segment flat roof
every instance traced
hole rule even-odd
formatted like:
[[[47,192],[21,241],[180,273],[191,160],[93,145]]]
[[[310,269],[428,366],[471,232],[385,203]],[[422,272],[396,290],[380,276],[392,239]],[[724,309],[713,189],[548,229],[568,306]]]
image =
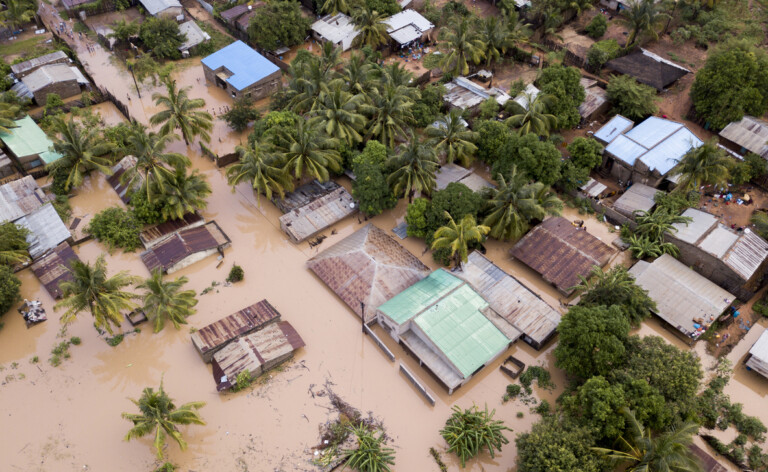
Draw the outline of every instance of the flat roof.
[[[28,114],[24,118],[15,121],[15,127],[9,129],[8,133],[0,132],[0,137],[10,151],[18,158],[34,155],[39,155],[45,164],[49,164],[61,158],[61,155],[53,151],[53,142]]]
[[[239,40],[202,59],[203,64],[214,71],[223,67],[233,74],[226,81],[237,90],[242,90],[280,70],[277,66],[243,42]]]
[[[49,201],[49,199],[39,187],[33,176],[25,176],[23,178],[9,182],[0,186],[0,224],[8,221],[12,222],[37,209]]]
[[[190,20],[179,25],[180,32],[186,36],[186,39],[182,45],[177,48],[181,51],[188,50],[210,39],[210,36],[200,28],[194,20]]]

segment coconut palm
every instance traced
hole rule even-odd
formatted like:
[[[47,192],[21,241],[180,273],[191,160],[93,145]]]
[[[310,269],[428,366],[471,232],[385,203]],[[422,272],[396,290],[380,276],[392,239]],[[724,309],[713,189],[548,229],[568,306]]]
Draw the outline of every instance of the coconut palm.
[[[307,122],[299,120],[295,135],[284,132],[281,137],[285,144],[275,147],[275,152],[284,164],[284,168],[288,173],[292,173],[296,179],[300,179],[306,174],[322,182],[329,180],[329,170],[340,172],[342,168],[342,157],[336,149],[337,141],[324,134],[321,124],[316,122]]]
[[[408,144],[398,155],[389,158],[388,167],[396,169],[387,177],[387,182],[396,196],[407,195],[410,203],[417,191],[427,195],[431,194],[436,185],[435,177],[439,164],[435,149],[430,143],[420,141],[412,131],[411,138]]]
[[[172,281],[163,281],[161,270],[155,270],[150,277],[136,288],[145,290],[143,297],[143,310],[151,322],[155,333],[163,329],[167,320],[173,323],[175,328],[179,329],[181,324],[187,324],[186,318],[195,313],[194,307],[197,303],[194,290],[182,290],[183,285],[189,282],[187,278],[182,276]]]
[[[61,308],[67,309],[61,317],[61,323],[69,323],[75,320],[77,315],[84,311],[90,312],[94,318],[94,324],[97,329],[106,331],[113,335],[112,324],[118,328],[122,322],[122,312],[131,310],[136,306],[133,300],[139,297],[135,294],[125,291],[125,288],[139,281],[137,277],[130,275],[124,270],[111,277],[107,277],[107,271],[104,255],[99,255],[94,265],[78,260],[72,261],[69,270],[73,279],[60,282],[59,287],[62,292],[62,299],[54,307],[55,311]]]
[[[408,70],[399,62],[395,62],[390,64],[378,67],[377,74],[380,81],[379,89],[394,88],[400,88],[411,100],[418,100],[420,97],[420,93],[417,87],[412,86],[413,74]]]
[[[184,87],[177,90],[176,81],[167,77],[164,81],[166,86],[167,96],[159,93],[153,93],[152,98],[157,106],[165,108],[150,118],[151,125],[163,124],[160,133],[169,134],[180,128],[184,143],[189,145],[191,139],[198,135],[204,142],[211,142],[209,133],[213,128],[213,118],[208,112],[200,110],[205,108],[205,99],[189,99],[188,92],[192,87]]]
[[[676,257],[679,253],[679,249],[673,243],[660,240],[653,239],[647,236],[632,234],[627,239],[630,251],[635,259],[642,260],[642,259],[659,257],[665,253]]]
[[[162,191],[158,189],[154,192],[162,204],[161,212],[163,220],[180,219],[186,214],[206,208],[207,204],[206,198],[212,193],[211,187],[205,178],[196,169],[189,174],[184,167],[177,167],[174,172],[164,183]]]
[[[478,21],[479,38],[485,47],[484,52],[486,60],[486,67],[492,68],[492,64],[499,62],[507,50],[510,45],[509,30],[505,20],[496,16],[491,16]]]
[[[178,429],[178,425],[198,424],[202,426],[206,424],[200,416],[198,410],[204,406],[205,402],[192,402],[176,407],[173,400],[168,396],[163,387],[163,381],[157,391],[149,387],[144,389],[139,400],[130,399],[140,410],[139,414],[122,413],[122,417],[132,422],[133,426],[125,437],[126,441],[153,434],[153,444],[158,460],[163,458],[163,447],[168,436],[175,440],[183,451],[187,445]]]
[[[461,269],[462,263],[467,261],[469,245],[474,242],[480,243],[491,230],[488,226],[477,224],[474,216],[468,214],[463,217],[458,224],[454,220],[446,210],[445,216],[448,220],[447,224],[437,229],[434,234],[434,239],[430,249],[450,248],[450,256],[454,259],[455,267]]]
[[[350,4],[349,0],[326,0],[322,3],[321,12],[324,14],[336,15],[337,13],[341,13],[348,14],[350,11]]]
[[[353,94],[363,94],[366,98],[373,88],[374,82],[374,73],[373,64],[368,61],[362,54],[357,53],[353,53],[345,64],[341,72],[341,79],[346,86],[348,91]]]
[[[313,57],[304,62],[292,64],[289,70],[290,77],[286,93],[288,100],[288,105],[292,110],[298,114],[303,114],[313,109],[321,93],[327,90],[328,85],[332,80],[334,74],[332,70],[328,71],[324,71],[321,67],[319,59]]]
[[[35,16],[37,5],[34,0],[4,0],[5,9],[0,14],[0,25],[8,28],[14,30],[18,27],[31,21]]]
[[[540,136],[549,136],[551,130],[557,128],[557,116],[548,113],[549,108],[553,105],[554,97],[550,95],[541,93],[536,94],[528,93],[524,93],[523,98],[524,106],[514,101],[510,101],[514,113],[505,121],[509,126],[518,128],[518,132],[522,135],[530,133],[534,133]]]
[[[676,224],[687,224],[692,221],[692,218],[675,214],[662,207],[657,207],[653,212],[639,211],[635,212],[634,217],[637,224],[636,233],[648,237],[652,240],[661,241],[665,233],[672,232],[677,232]]]
[[[227,169],[228,183],[233,187],[241,182],[249,182],[256,192],[257,201],[261,193],[271,200],[276,193],[281,199],[285,197],[285,192],[293,190],[293,183],[291,178],[284,168],[278,157],[273,153],[267,151],[266,147],[259,143],[254,143],[253,145],[243,146],[237,146],[236,151],[240,156],[240,160]]]
[[[190,160],[182,154],[165,152],[166,146],[174,139],[173,135],[148,132],[142,125],[135,125],[127,140],[130,153],[135,156],[137,160],[136,165],[126,170],[122,177],[123,182],[127,184],[130,188],[142,179],[142,189],[146,192],[148,201],[152,202],[156,194],[164,194],[166,182],[174,177],[175,169],[184,169],[191,164]]]
[[[669,15],[663,12],[663,6],[653,0],[632,0],[629,5],[628,9],[624,10],[624,15],[622,20],[630,29],[630,33],[625,47],[629,49],[635,46],[643,35],[647,34],[654,40],[658,40],[658,34],[657,29],[661,22],[670,18]]]
[[[336,81],[329,89],[321,93],[314,109],[310,114],[312,122],[317,122],[323,126],[327,135],[352,146],[362,141],[363,137],[360,133],[366,125],[366,118],[361,112],[366,110],[365,97],[361,94],[354,95],[344,90],[340,81]]]
[[[341,47],[331,42],[323,42],[321,49],[321,53],[318,59],[321,70],[325,75],[335,70],[342,60],[341,55],[343,51]]]
[[[427,128],[426,133],[432,139],[438,152],[444,154],[447,163],[451,163],[457,161],[467,168],[472,163],[474,155],[477,150],[477,146],[472,142],[475,138],[476,134],[467,128],[467,123],[462,119],[460,109],[454,108],[446,115],[441,118],[435,123]]]
[[[391,148],[395,147],[395,141],[405,136],[408,125],[413,119],[412,108],[414,102],[407,87],[401,86],[385,86],[374,91],[371,96],[373,114],[368,124],[366,139],[372,138],[377,140]]]
[[[386,44],[389,39],[387,31],[389,26],[385,22],[386,16],[368,8],[364,7],[356,9],[353,16],[353,21],[359,31],[359,35],[355,39],[356,43],[361,46],[369,46],[375,50],[381,46]]]
[[[627,268],[621,265],[617,265],[605,272],[598,266],[593,267],[588,279],[579,275],[581,283],[572,288],[580,293],[580,306],[602,306],[619,305],[632,326],[639,327],[641,322],[650,315],[652,310],[656,309],[656,303],[648,296],[648,292],[635,283],[635,277],[628,272]]]
[[[471,18],[467,17],[461,17],[453,20],[446,28],[441,31],[440,38],[442,40],[440,44],[442,52],[439,59],[439,66],[445,72],[454,75],[468,75],[470,68],[470,64],[478,64],[485,56],[484,52],[485,46],[478,37]]]
[[[620,437],[620,443],[623,447],[619,450],[593,447],[592,450],[603,456],[615,465],[622,464],[627,466],[626,472],[699,472],[703,470],[696,457],[689,448],[693,441],[693,437],[699,429],[699,425],[695,423],[684,423],[667,431],[655,436],[638,421],[632,411],[625,407],[621,410],[624,415],[630,431],[631,437]]]
[[[729,166],[731,161],[724,150],[716,145],[716,141],[711,141],[699,147],[690,149],[677,163],[671,174],[672,176],[679,175],[678,185],[675,190],[685,192],[692,190],[698,190],[701,185],[715,185],[725,187],[730,177]]]
[[[531,35],[531,32],[528,26],[520,20],[518,15],[515,11],[513,15],[507,15],[507,36],[508,48],[514,48],[524,43],[528,43]]]
[[[0,103],[0,133],[10,133],[9,129],[17,127],[17,126],[14,120],[18,115],[20,110],[20,106],[9,103],[2,102],[4,103]]]
[[[523,236],[529,229],[532,221],[541,221],[548,215],[560,215],[563,208],[563,203],[550,188],[540,182],[526,183],[524,177],[513,167],[509,176],[498,175],[497,180],[498,186],[487,191],[486,209],[483,224],[490,227],[490,237],[501,240],[516,240]]]
[[[29,245],[26,238],[29,232],[25,227],[18,226],[11,222],[8,222],[0,224],[0,264],[13,265],[28,262],[30,259],[28,251]]]
[[[365,425],[350,426],[350,432],[352,432],[356,438],[357,442],[357,447],[353,449],[348,449],[343,451],[343,455],[345,459],[345,466],[358,471],[365,472],[391,472],[390,466],[395,464],[394,457],[394,449],[384,446],[386,439],[385,435],[380,432],[378,436]]]
[[[56,116],[51,123],[54,134],[54,150],[63,157],[49,165],[49,172],[54,173],[62,172],[68,174],[65,183],[65,191],[82,185],[85,175],[94,170],[98,170],[107,175],[112,175],[110,167],[111,161],[109,154],[114,148],[103,139],[98,128],[94,127],[85,127],[79,124],[71,117],[67,121],[61,116]]]

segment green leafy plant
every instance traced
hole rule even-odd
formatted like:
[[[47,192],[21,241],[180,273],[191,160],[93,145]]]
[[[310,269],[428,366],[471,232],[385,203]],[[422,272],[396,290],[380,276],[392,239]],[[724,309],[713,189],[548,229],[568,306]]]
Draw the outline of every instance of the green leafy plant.
[[[240,265],[234,264],[231,269],[226,280],[226,281],[231,282],[238,282],[243,280],[244,276],[244,271]]]
[[[590,38],[597,39],[604,35],[607,29],[607,21],[602,13],[598,12],[598,14],[591,19],[590,23],[584,28]]]
[[[453,414],[448,419],[444,428],[439,431],[441,435],[449,445],[448,451],[457,455],[460,461],[461,467],[465,467],[467,460],[476,456],[482,451],[486,449],[492,458],[495,457],[495,451],[501,451],[502,446],[509,442],[503,433],[511,430],[505,426],[502,421],[493,419],[496,410],[488,411],[487,405],[482,411],[475,405],[468,409],[462,409],[455,405],[453,409]]]
[[[117,248],[121,248],[127,251],[133,251],[141,246],[141,241],[139,237],[141,230],[141,225],[132,214],[119,207],[112,207],[104,210],[94,216],[86,229],[86,232],[105,244],[111,250]]]
[[[232,388],[232,392],[237,392],[242,390],[250,386],[253,382],[253,378],[249,371],[246,370],[239,373],[236,377],[234,386]]]
[[[395,464],[394,457],[394,449],[384,446],[386,442],[386,437],[380,431],[378,435],[363,425],[358,425],[350,428],[352,433],[357,437],[358,448],[345,450],[343,453],[346,460],[346,466],[360,472],[388,472],[392,469],[389,467]]]

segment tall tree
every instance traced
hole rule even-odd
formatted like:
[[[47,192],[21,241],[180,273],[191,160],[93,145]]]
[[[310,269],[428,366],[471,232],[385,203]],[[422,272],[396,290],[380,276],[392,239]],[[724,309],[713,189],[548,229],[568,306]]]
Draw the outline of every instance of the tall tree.
[[[697,148],[692,148],[680,159],[671,174],[681,176],[676,187],[680,191],[698,190],[701,185],[716,185],[726,187],[730,175],[729,171],[730,159],[725,151],[717,145],[716,141],[711,141]]]
[[[207,207],[207,198],[212,192],[211,187],[203,175],[196,170],[189,173],[182,167],[178,167],[164,184],[163,190],[156,192],[162,206],[161,212],[164,220],[183,218],[185,214],[192,213]]]
[[[427,195],[431,194],[436,185],[435,175],[438,168],[438,161],[435,150],[431,145],[420,141],[412,132],[410,141],[399,154],[390,158],[389,167],[394,169],[387,179],[396,196],[407,195],[411,203],[413,196],[417,191]]]
[[[668,14],[664,13],[662,5],[652,0],[631,0],[628,10],[624,10],[625,14],[623,21],[630,29],[630,33],[625,47],[629,49],[635,46],[639,43],[642,36],[647,35],[656,41],[658,38],[658,27],[663,21],[671,18]]]
[[[76,122],[71,116],[67,121],[62,116],[58,116],[53,119],[54,141],[54,150],[63,156],[49,165],[49,170],[53,173],[66,173],[67,177],[64,186],[66,191],[81,186],[85,175],[94,170],[98,170],[107,175],[111,175],[109,152],[114,148],[103,140],[98,129],[94,127],[84,127]]]
[[[130,187],[142,180],[142,190],[147,194],[147,200],[152,203],[157,193],[164,194],[166,182],[174,177],[175,169],[185,168],[191,164],[190,160],[182,154],[165,152],[166,146],[174,139],[174,135],[165,135],[147,131],[142,125],[135,125],[128,138],[128,147],[130,151],[137,159],[136,165],[126,170],[122,177],[123,181]]]
[[[112,325],[119,327],[122,322],[122,312],[130,310],[136,306],[132,299],[138,298],[135,294],[125,291],[125,288],[138,282],[138,278],[130,275],[124,270],[111,277],[107,277],[107,270],[104,256],[100,255],[93,265],[77,260],[72,262],[69,270],[72,275],[72,280],[63,281],[59,284],[63,299],[54,305],[54,309],[66,308],[65,312],[61,317],[62,323],[69,323],[75,320],[76,316],[83,311],[89,311],[94,318],[94,324],[97,329],[106,331],[113,335]]]
[[[233,187],[241,182],[249,182],[257,193],[257,198],[261,193],[271,200],[275,193],[281,198],[285,197],[285,192],[293,190],[293,181],[276,154],[268,151],[265,145],[258,143],[245,146],[237,146],[236,151],[240,156],[240,160],[227,169],[228,183]]]
[[[375,83],[374,76],[374,68],[372,63],[360,53],[352,53],[349,58],[345,63],[341,71],[341,78],[346,86],[348,91],[353,94],[361,94],[367,98],[371,91]]]
[[[431,125],[427,128],[426,133],[433,141],[438,152],[444,155],[447,163],[451,163],[457,161],[467,168],[472,162],[478,147],[472,142],[476,139],[476,134],[467,128],[467,123],[462,117],[459,109],[453,108],[449,113],[438,120],[435,124]]]
[[[386,44],[390,37],[387,32],[388,26],[384,21],[388,18],[383,14],[365,7],[362,7],[355,10],[353,17],[354,23],[359,31],[359,35],[355,40],[360,46],[368,46],[376,50],[381,46]],[[339,1],[337,0],[326,0],[329,1]]]
[[[414,103],[409,94],[408,87],[400,86],[384,86],[382,90],[377,89],[371,96],[373,113],[368,125],[367,139],[373,138],[393,149],[397,140],[405,136],[409,124],[413,119],[412,108]]]
[[[581,283],[574,288],[581,293],[579,305],[588,306],[607,306],[616,305],[621,308],[632,326],[639,326],[644,319],[650,316],[651,311],[656,309],[655,302],[648,296],[648,292],[636,284],[634,278],[624,266],[617,265],[605,273],[600,267],[594,266],[588,279],[580,277]]]
[[[528,93],[523,93],[525,107],[514,101],[510,101],[513,113],[506,121],[507,125],[517,128],[521,135],[533,133],[539,136],[549,136],[551,130],[555,129],[558,125],[558,121],[556,116],[549,113],[548,109],[553,103],[553,97],[549,95],[541,93],[535,95]]]
[[[286,171],[293,174],[296,179],[300,179],[307,174],[323,182],[329,180],[330,176],[329,171],[340,172],[342,167],[342,158],[336,149],[337,141],[327,136],[322,129],[322,124],[315,122],[306,122],[300,119],[295,133],[283,133],[282,137],[286,144],[277,146],[275,151],[284,164]]]
[[[439,45],[442,53],[439,59],[439,66],[445,72],[454,75],[468,75],[470,68],[470,64],[478,64],[485,56],[484,50],[485,46],[478,36],[471,17],[456,17],[448,26],[441,31],[440,36],[441,41]]]
[[[435,232],[433,242],[430,248],[435,249],[447,248],[450,249],[450,255],[453,259],[456,267],[461,269],[462,263],[467,261],[469,248],[470,243],[481,243],[490,231],[490,227],[483,225],[478,225],[472,215],[465,215],[458,224],[454,220],[448,212],[444,212],[449,224],[440,228]]]
[[[288,100],[288,104],[292,111],[299,114],[305,113],[314,109],[321,94],[328,89],[328,85],[333,79],[336,73],[332,70],[324,71],[319,60],[314,55],[305,62],[294,62],[291,66],[289,72],[290,77],[286,93]]]
[[[198,410],[204,406],[206,402],[192,402],[181,405],[177,408],[172,399],[168,396],[163,387],[163,381],[157,391],[149,387],[144,389],[139,400],[131,400],[140,410],[139,414],[122,413],[122,417],[132,422],[133,426],[125,437],[126,441],[142,437],[150,434],[154,435],[153,445],[158,459],[163,459],[163,447],[168,436],[177,442],[181,450],[185,450],[187,446],[177,425],[197,424],[202,425],[206,424],[200,416]]]
[[[312,122],[319,122],[324,128],[327,135],[351,146],[361,142],[363,138],[360,133],[366,125],[366,119],[362,112],[368,108],[365,102],[365,96],[361,94],[354,95],[343,88],[341,82],[337,81],[330,89],[320,93],[316,106],[310,114]]]
[[[182,276],[172,281],[163,281],[161,270],[155,270],[152,275],[136,288],[144,290],[143,301],[143,310],[152,323],[155,334],[164,328],[166,321],[170,321],[177,330],[183,324],[187,324],[186,318],[195,313],[194,306],[198,304],[194,290],[182,290],[183,285],[189,282],[187,278]]]
[[[20,26],[29,22],[34,18],[37,7],[35,0],[4,0],[5,9],[0,14],[0,25],[8,28],[14,30]]]
[[[479,33],[478,37],[484,46],[484,53],[486,61],[486,66],[494,70],[493,66],[500,61],[511,44],[508,25],[504,19],[497,16],[491,16],[478,21]]]
[[[158,107],[165,108],[150,118],[150,123],[154,125],[162,124],[160,134],[172,134],[176,129],[180,130],[185,144],[189,145],[192,138],[199,136],[204,142],[210,142],[210,132],[213,128],[213,118],[208,112],[200,110],[205,108],[205,100],[200,98],[196,99],[189,99],[188,92],[192,87],[184,87],[178,90],[175,80],[166,77],[165,82],[167,96],[155,92],[152,97]]]

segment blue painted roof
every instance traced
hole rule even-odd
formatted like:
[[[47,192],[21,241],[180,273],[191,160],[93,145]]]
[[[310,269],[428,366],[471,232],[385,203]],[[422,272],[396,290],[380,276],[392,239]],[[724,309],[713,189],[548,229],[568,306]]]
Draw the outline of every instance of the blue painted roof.
[[[242,90],[279,70],[279,68],[263,56],[251,48],[241,41],[237,41],[202,59],[202,63],[214,71],[220,67],[224,67],[233,74],[226,81],[237,90]]]
[[[594,138],[606,143],[610,143],[618,136],[633,126],[633,122],[627,118],[620,115],[616,115],[604,125],[596,132],[594,134]]]
[[[690,149],[700,147],[704,143],[686,127],[683,127],[654,147],[641,157],[642,162],[646,164],[650,170],[657,170],[662,175],[666,175]]]
[[[651,116],[637,126],[625,133],[626,136],[635,141],[650,149],[684,126],[680,123],[653,116]]]
[[[625,135],[619,135],[605,148],[607,152],[631,166],[634,165],[637,158],[648,151],[648,149],[626,137]]]

